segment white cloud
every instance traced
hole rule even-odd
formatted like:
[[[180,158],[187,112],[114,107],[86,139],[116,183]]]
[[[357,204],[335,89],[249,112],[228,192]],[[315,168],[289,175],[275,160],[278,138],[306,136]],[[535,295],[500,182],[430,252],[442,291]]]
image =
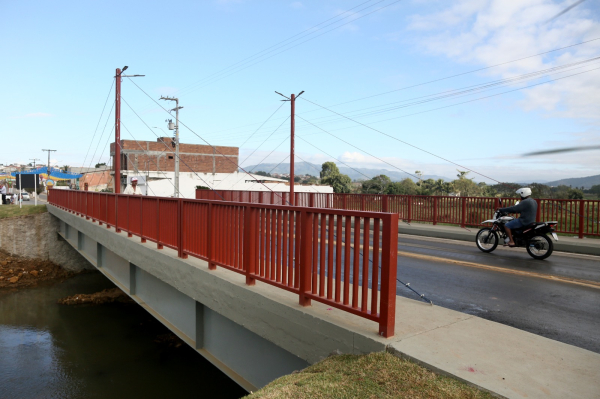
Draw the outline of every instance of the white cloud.
[[[572,1],[534,0],[507,1],[503,0],[458,0],[448,7],[444,1],[439,9],[431,14],[411,15],[409,29],[422,36],[418,43],[421,49],[436,55],[443,55],[457,62],[481,65],[486,67],[600,37],[600,22],[597,15],[593,15],[584,3],[555,19],[548,21],[570,5]],[[522,91],[525,99],[518,104],[526,110],[543,110],[553,116],[600,119],[597,104],[600,99],[600,71],[594,71]],[[486,73],[491,76],[505,78],[591,58],[600,55],[600,40],[561,51],[530,58],[489,69]],[[558,77],[599,67],[597,62],[586,67],[554,76]]]

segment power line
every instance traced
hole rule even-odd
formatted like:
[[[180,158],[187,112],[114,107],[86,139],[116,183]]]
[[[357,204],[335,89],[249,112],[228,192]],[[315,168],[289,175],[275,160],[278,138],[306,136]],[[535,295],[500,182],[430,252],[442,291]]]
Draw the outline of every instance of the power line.
[[[90,165],[89,163],[88,168],[91,167],[91,164],[93,161],[97,152],[99,146],[101,142],[107,127],[109,119],[111,115],[115,105],[115,103],[113,100],[113,104],[109,113],[107,116],[106,122],[101,135],[98,142],[93,155],[90,160]],[[114,125],[111,130],[111,133],[114,129]],[[110,137],[110,132],[109,134],[109,139]],[[85,164],[82,166],[85,167]]]
[[[300,116],[297,116],[301,119],[315,127],[320,130],[345,143],[362,152],[390,166],[418,179],[418,177],[382,159],[364,150],[333,134],[325,130],[305,119]]]
[[[360,98],[329,106],[333,107],[367,99],[396,92],[437,82],[473,73],[508,64],[539,56],[581,45],[600,40],[600,38],[595,38],[589,40],[543,52],[513,60],[504,62],[486,67],[480,68],[441,78],[432,80],[417,84],[397,89]]]
[[[331,29],[318,35],[303,41],[295,45],[282,50],[272,55],[255,62],[223,76],[214,78],[208,81],[193,89],[188,89],[187,92],[189,92],[206,86],[210,84],[232,75],[257,64],[265,61],[273,57],[298,46],[302,44],[315,39],[325,34],[349,24],[372,14],[376,12],[380,11],[397,3],[403,0],[396,0],[396,1],[365,14],[358,17],[348,22]]]
[[[259,55],[292,39],[307,32],[311,34],[315,32],[315,28],[333,19],[335,19],[363,5],[372,1],[373,0],[368,0],[350,9],[340,13],[322,22],[300,32],[281,41],[258,52],[235,63],[212,74],[196,82],[182,88],[177,92],[182,92],[194,85],[203,83],[203,81],[208,80],[216,75],[218,75],[238,65],[257,57]],[[380,0],[376,5],[381,2]],[[365,10],[363,9],[358,11]]]
[[[82,166],[85,167],[85,164],[90,150],[92,145],[100,123],[106,107],[109,98],[112,91],[112,88],[114,84],[114,80],[112,78],[111,80],[111,85],[104,105],[101,114],[99,118],[91,141],[85,156]]]
[[[482,174],[464,166],[428,151],[379,130],[341,114],[326,107],[322,106],[303,97],[304,100],[349,120],[355,123],[374,131],[421,151],[467,170],[498,183],[502,183],[497,180]],[[552,82],[574,76],[600,69],[600,68],[595,68],[593,69],[566,76],[552,80],[535,84],[521,88],[511,90],[495,94],[450,105],[433,109],[423,111],[399,117],[387,119],[390,120],[420,114],[450,107],[489,98],[500,95],[540,85]],[[297,116],[305,121],[307,120]]]
[[[244,142],[243,144],[238,147],[242,148],[246,142],[250,139],[276,114],[285,104],[283,101],[282,104],[265,120]],[[278,127],[276,130],[279,129]]]
[[[126,104],[142,122],[158,139],[167,149],[171,150],[171,149],[150,127],[135,111],[127,102],[121,95],[121,98]],[[206,186],[209,186],[207,182],[184,161],[181,157],[177,155],[179,158],[180,162],[184,163],[184,165],[188,167]],[[224,199],[223,197],[220,198]]]
[[[182,125],[208,145],[213,147],[214,151],[219,153],[225,160],[234,164],[237,168],[242,169],[245,173],[250,174],[238,164],[232,161],[216,148],[216,146],[212,146],[209,142],[199,135],[192,129],[184,123],[180,121]],[[133,81],[131,82],[149,98],[159,106],[163,111],[168,112],[164,107],[155,100],[139,86]],[[154,133],[150,128],[133,109],[128,105],[140,120]],[[261,183],[264,186],[271,191],[273,191],[269,187]]]

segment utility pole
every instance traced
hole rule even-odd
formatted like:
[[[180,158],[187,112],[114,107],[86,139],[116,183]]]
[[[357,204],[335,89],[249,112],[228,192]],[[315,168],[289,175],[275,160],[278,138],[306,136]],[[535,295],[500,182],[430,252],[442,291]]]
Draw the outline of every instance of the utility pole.
[[[128,66],[124,66],[122,70],[117,67],[115,77],[116,81],[115,100],[115,146],[114,165],[115,169],[114,173],[115,187],[114,191],[116,194],[120,193],[121,179],[121,169],[120,126],[121,100],[121,79],[124,77],[142,77],[146,75],[122,75],[123,72],[128,69]]]
[[[172,122],[169,123],[169,130],[176,130],[175,131],[175,177],[174,188],[175,192],[174,195],[176,198],[180,196],[179,189],[179,136],[179,132],[178,117],[179,109],[183,108],[178,105],[178,98],[161,96],[160,99],[163,100],[176,101],[176,107],[170,111],[176,111],[176,122],[174,128],[172,126]]]
[[[37,191],[37,187],[38,179],[39,175],[34,173],[34,186],[35,204],[37,207],[37,195],[38,195]],[[34,165],[34,172],[36,172],[37,171],[36,166],[36,161],[40,159],[33,158],[35,159],[29,159],[33,161]]]
[[[50,156],[51,152],[54,152],[58,150],[46,149],[42,149],[42,151],[46,151],[48,152],[48,156],[47,173],[47,181],[49,180],[51,172],[50,161]],[[48,191],[46,190],[47,191],[47,195],[48,195]],[[47,185],[46,186],[47,188]]]
[[[284,95],[276,91],[274,92],[282,96],[288,100],[281,100],[284,101],[290,101],[291,105],[291,122],[290,129],[291,135],[290,142],[291,140],[290,151],[290,205],[294,206],[294,181],[295,177],[294,164],[295,140],[295,100],[305,91],[301,91],[297,96],[295,94],[291,94],[291,98]]]

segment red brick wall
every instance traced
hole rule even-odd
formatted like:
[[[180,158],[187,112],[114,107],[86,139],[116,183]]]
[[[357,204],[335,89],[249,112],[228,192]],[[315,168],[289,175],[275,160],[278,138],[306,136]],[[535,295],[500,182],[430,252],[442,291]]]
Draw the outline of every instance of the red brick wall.
[[[121,140],[121,151],[122,155],[121,166],[122,170],[134,170],[137,164],[137,170],[162,171],[175,171],[175,150],[171,144],[172,138],[163,137],[164,144],[160,142]],[[180,143],[180,172],[214,173],[234,173],[238,168],[239,149],[235,147],[216,146],[216,152],[209,145],[187,144]],[[114,143],[111,143],[110,152],[114,156]],[[141,151],[151,151],[156,153],[149,154]],[[233,155],[228,157],[222,155]]]

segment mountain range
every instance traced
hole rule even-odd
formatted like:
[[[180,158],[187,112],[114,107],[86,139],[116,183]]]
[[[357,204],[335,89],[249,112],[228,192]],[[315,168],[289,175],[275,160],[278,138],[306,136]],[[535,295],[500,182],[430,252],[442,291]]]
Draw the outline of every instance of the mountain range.
[[[393,181],[400,181],[408,177],[414,181],[418,180],[414,177],[402,172],[383,169],[353,168],[338,165],[340,172],[347,175],[353,180],[367,180],[376,176],[383,174],[387,176]],[[591,186],[600,184],[600,175],[578,178],[569,178],[548,182],[540,180],[536,182],[551,186],[565,185],[575,187],[583,187],[588,190]],[[284,163],[278,164],[272,163],[261,163],[261,164],[244,167],[245,170],[254,172],[261,171],[272,173],[286,174],[289,173],[290,163]],[[321,165],[304,162],[299,162],[295,164],[295,174],[300,175],[305,175],[307,174],[319,177],[321,169]],[[422,175],[423,180],[431,179],[436,180],[441,179],[448,182],[454,180],[455,177],[451,178],[435,175]],[[524,185],[530,184],[528,183],[521,183]]]
[[[383,174],[387,176],[393,181],[400,181],[408,177],[415,181],[418,179],[405,173],[383,169],[355,168],[351,168],[337,165],[341,173],[347,175],[353,180],[367,180],[379,175]],[[267,163],[261,163],[261,164],[244,167],[245,170],[254,172],[261,171],[272,173],[276,173],[285,174],[289,173],[290,163],[273,164]],[[306,162],[295,163],[295,175],[305,175],[307,174],[319,177],[322,166]],[[442,176],[432,175],[422,175],[423,180],[431,179],[435,180],[442,179],[446,181],[454,180]]]

